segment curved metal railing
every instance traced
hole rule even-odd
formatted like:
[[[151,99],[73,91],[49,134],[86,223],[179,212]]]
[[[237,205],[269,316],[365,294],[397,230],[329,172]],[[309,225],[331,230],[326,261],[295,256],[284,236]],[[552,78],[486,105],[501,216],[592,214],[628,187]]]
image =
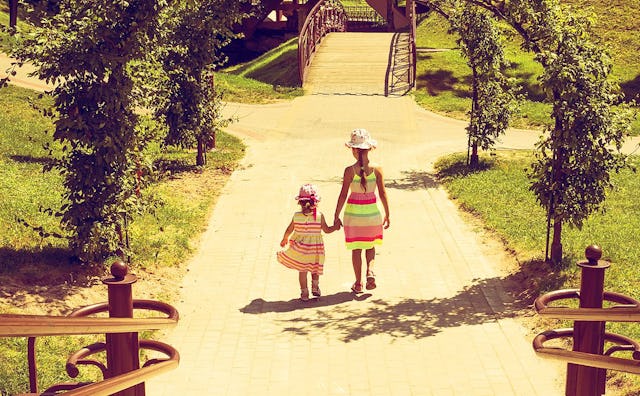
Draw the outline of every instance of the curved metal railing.
[[[347,15],[344,7],[340,1],[334,0],[320,0],[310,11],[299,34],[298,43],[298,54],[299,76],[301,84],[304,84],[307,69],[311,63],[312,58],[317,48],[320,44],[323,38],[330,32],[344,32],[347,28]]]
[[[640,302],[632,298],[622,294],[608,291],[603,291],[603,300],[617,304],[607,308],[572,308],[564,306],[549,306],[553,301],[568,300],[580,301],[580,289],[565,289],[551,292],[544,295],[535,300],[534,307],[535,311],[540,315],[548,318],[585,321],[601,321],[624,322],[640,322]]]
[[[618,334],[606,332],[604,334],[603,341],[616,344],[605,351],[603,355],[577,351],[570,351],[563,348],[544,346],[545,342],[555,339],[566,339],[573,338],[575,333],[573,328],[561,329],[546,331],[536,336],[533,341],[533,347],[537,355],[543,358],[558,360],[569,363],[604,369],[608,369],[636,374],[640,374],[640,344],[634,340]],[[613,357],[612,354],[621,351],[631,351],[633,360],[624,358]]]
[[[607,322],[640,322],[640,301],[622,294],[604,290],[604,272],[610,266],[609,262],[600,259],[602,255],[602,249],[595,245],[587,247],[585,251],[586,260],[576,263],[581,269],[581,289],[566,289],[549,292],[537,298],[534,303],[534,309],[541,316],[552,319],[574,320],[574,327],[546,331],[539,334],[533,339],[533,349],[540,358],[558,360],[568,363],[567,368],[566,394],[604,394],[606,386],[606,370],[614,370],[640,375],[640,343],[626,336],[605,331]],[[553,340],[573,341],[572,350],[566,349],[564,341],[561,345],[545,344]],[[611,355],[618,352],[626,352],[626,357],[615,357]],[[553,304],[562,301],[571,301],[567,305]],[[582,393],[586,390],[597,391],[596,393]]]
[[[176,326],[180,316],[173,306],[162,302],[150,300],[133,300],[133,309],[161,312],[167,316],[159,318],[128,318],[86,317],[94,314],[108,312],[109,308],[108,303],[99,303],[81,308],[66,316],[4,314],[0,315],[0,337],[28,337],[28,353],[27,357],[29,369],[30,392],[37,394],[37,369],[35,353],[35,344],[37,336],[50,336],[117,333],[131,333],[147,330],[167,329]],[[156,351],[164,354],[167,358],[157,358],[147,361],[141,368],[94,383],[69,383],[53,385],[46,390],[47,393],[64,392],[65,395],[88,396],[110,395],[144,382],[157,375],[176,368],[179,362],[179,353],[171,346],[157,341],[147,340],[139,340],[140,348]],[[70,377],[75,378],[79,372],[76,365],[91,365],[99,368],[105,376],[109,369],[102,363],[96,360],[86,359],[90,355],[104,351],[107,346],[103,343],[96,343],[85,347],[70,356],[66,365],[66,370]]]

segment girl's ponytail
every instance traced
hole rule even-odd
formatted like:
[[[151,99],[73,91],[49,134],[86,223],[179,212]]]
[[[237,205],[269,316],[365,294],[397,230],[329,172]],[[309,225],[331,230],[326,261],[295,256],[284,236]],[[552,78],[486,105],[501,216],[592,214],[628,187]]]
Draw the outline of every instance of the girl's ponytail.
[[[360,183],[365,192],[366,190],[367,182],[366,180],[365,171],[362,159],[363,149],[358,149],[358,163],[360,167],[360,171],[359,173],[361,178]]]

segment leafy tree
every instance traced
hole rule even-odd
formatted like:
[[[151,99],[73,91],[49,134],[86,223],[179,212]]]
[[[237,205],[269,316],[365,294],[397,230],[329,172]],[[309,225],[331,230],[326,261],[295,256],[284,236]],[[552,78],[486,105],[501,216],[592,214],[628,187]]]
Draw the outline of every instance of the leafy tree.
[[[553,221],[553,239],[550,259],[558,263],[562,258],[561,232],[563,223],[579,227],[588,216],[601,205],[611,184],[610,174],[619,170],[625,159],[620,150],[625,131],[630,123],[630,117],[626,107],[620,107],[621,111],[615,111],[612,106],[618,103],[617,87],[610,81],[611,62],[604,48],[592,40],[590,19],[554,0],[463,0],[489,11],[497,18],[508,22],[523,39],[523,48],[534,52],[544,68],[542,82],[553,108],[552,116],[554,124],[541,139],[539,146],[538,160],[529,174],[532,180],[531,188],[538,200],[548,211],[548,225]],[[455,9],[456,0],[428,1],[440,9]]]
[[[131,73],[132,62],[143,57],[149,40],[156,32],[159,13],[168,4],[168,0],[60,0],[58,13],[42,20],[41,24],[25,37],[24,42],[13,55],[23,62],[28,60],[37,67],[39,77],[56,85],[53,94],[55,101],[55,129],[53,138],[63,144],[63,155],[51,165],[64,176],[65,202],[56,214],[61,217],[61,223],[71,236],[70,245],[80,260],[89,263],[100,262],[110,255],[124,249],[123,232],[127,215],[144,208],[141,191],[145,183],[145,159],[143,155],[147,142],[146,131],[139,127]]]
[[[473,167],[478,165],[478,145],[484,150],[492,148],[495,144],[498,137],[504,134],[509,125],[509,121],[514,108],[513,104],[515,97],[509,81],[502,71],[507,65],[501,41],[502,35],[500,31],[487,13],[466,3],[462,8],[449,18],[453,30],[460,34],[458,42],[472,72],[472,105],[470,115],[470,123],[467,129],[469,140],[469,145],[472,149],[469,165]]]
[[[197,148],[196,165],[205,165],[207,148],[215,146],[215,129],[226,126],[229,120],[221,119],[222,93],[215,90],[214,77],[214,68],[226,62],[226,58],[220,50],[237,37],[232,28],[240,23],[247,15],[241,9],[246,0],[194,0],[182,2],[167,13],[164,20],[162,43],[158,57],[166,76],[162,83],[162,89],[157,91],[161,97],[155,114],[166,119],[168,127],[165,143],[169,145],[176,145],[186,148]]]
[[[553,220],[553,241],[551,245],[551,260],[558,263],[562,257],[561,231],[563,222],[580,228],[586,218],[600,207],[612,185],[610,178],[611,172],[617,172],[625,163],[625,157],[620,151],[625,132],[630,124],[628,113],[613,111],[612,105],[617,103],[619,98],[616,87],[610,82],[611,61],[603,49],[588,39],[589,20],[568,14],[553,51],[545,51],[539,54],[540,62],[546,65],[542,80],[543,85],[553,96],[553,114],[555,123],[538,145],[537,160],[530,171],[533,178],[531,186],[541,204],[548,209],[549,220]]]

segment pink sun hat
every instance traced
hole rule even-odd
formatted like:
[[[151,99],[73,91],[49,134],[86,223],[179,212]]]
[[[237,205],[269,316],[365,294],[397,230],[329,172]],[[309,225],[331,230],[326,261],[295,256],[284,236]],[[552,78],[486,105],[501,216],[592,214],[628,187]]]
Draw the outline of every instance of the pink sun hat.
[[[305,184],[300,187],[298,196],[295,197],[296,200],[309,199],[315,202],[319,202],[321,198],[318,192],[318,188],[312,184]]]
[[[354,148],[369,150],[369,149],[376,148],[377,142],[376,140],[372,139],[368,131],[362,128],[352,130],[350,137],[350,141],[346,142],[345,144],[347,147]]]

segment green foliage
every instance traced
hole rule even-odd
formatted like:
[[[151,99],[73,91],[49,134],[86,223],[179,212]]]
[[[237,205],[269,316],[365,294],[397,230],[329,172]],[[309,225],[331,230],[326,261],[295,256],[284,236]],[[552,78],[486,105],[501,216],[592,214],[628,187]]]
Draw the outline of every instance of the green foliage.
[[[144,185],[144,166],[145,132],[138,128],[138,117],[134,111],[136,104],[129,67],[132,62],[143,57],[148,41],[155,33],[159,13],[167,2],[154,0],[110,1],[69,0],[59,3],[60,12],[42,20],[40,25],[26,35],[22,44],[13,55],[22,61],[32,62],[38,69],[39,77],[57,84],[53,92],[55,111],[47,111],[55,120],[54,139],[63,145],[63,154],[46,168],[58,170],[64,179],[65,195],[64,202],[57,213],[66,232],[71,234],[70,246],[83,262],[98,263],[123,247],[122,234],[124,218],[143,209],[144,204],[140,192]]]
[[[203,165],[205,148],[214,144],[216,130],[228,124],[229,120],[222,120],[220,115],[222,94],[216,91],[213,79],[214,68],[223,64],[226,59],[220,50],[238,36],[231,29],[248,16],[240,11],[245,1],[225,0],[202,0],[196,4],[180,3],[168,11],[163,19],[158,58],[166,75],[162,82],[161,88],[156,90],[159,97],[156,114],[165,119],[168,125],[168,132],[165,139],[165,144],[191,148],[198,147],[197,161],[198,165]]]
[[[556,125],[539,144],[538,160],[532,167],[532,188],[541,204],[549,209],[554,219],[581,227],[583,222],[604,200],[607,188],[611,187],[610,173],[618,171],[624,165],[624,158],[618,151],[630,122],[630,115],[624,112],[616,113],[612,107],[618,100],[614,86],[608,79],[611,68],[610,60],[602,48],[590,41],[588,33],[589,23],[587,19],[569,14],[564,17],[562,28],[548,33],[555,35],[555,40],[546,39],[545,49],[537,55],[545,69],[542,79],[543,86],[553,99],[553,114]]]
[[[459,43],[462,52],[467,59],[468,64],[472,71],[472,86],[473,92],[470,116],[470,123],[467,129],[469,141],[475,148],[480,147],[485,150],[492,148],[497,138],[507,130],[513,109],[515,97],[506,76],[501,72],[506,66],[503,48],[501,42],[501,32],[486,13],[467,5],[450,18],[453,29],[460,35]]]

